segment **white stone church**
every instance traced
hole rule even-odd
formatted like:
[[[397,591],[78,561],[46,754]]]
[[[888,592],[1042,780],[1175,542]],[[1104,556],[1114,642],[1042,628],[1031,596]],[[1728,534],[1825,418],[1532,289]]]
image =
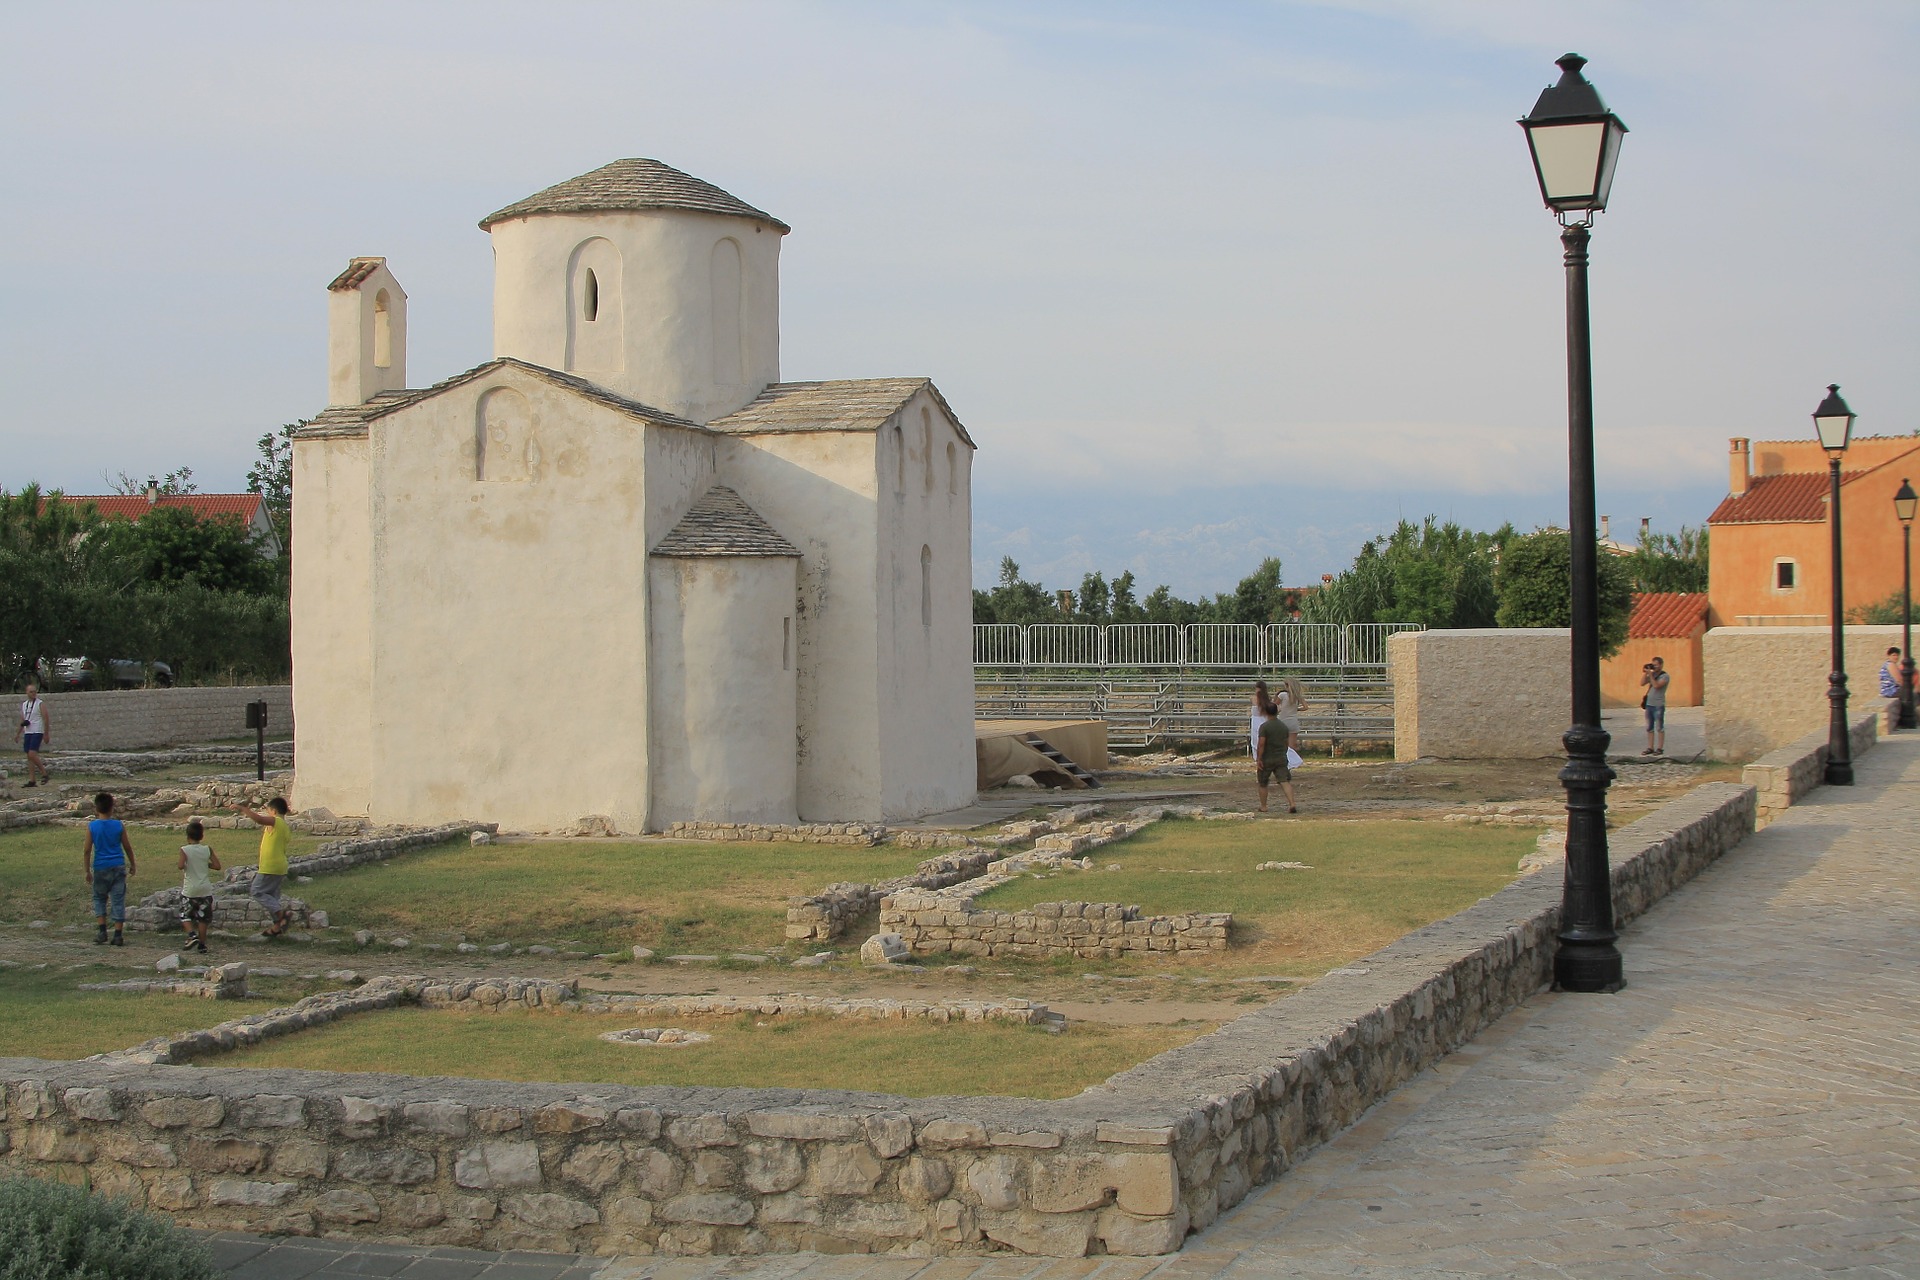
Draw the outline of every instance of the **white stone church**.
[[[970,640],[970,472],[974,443],[928,378],[780,382],[778,255],[789,226],[714,186],[651,159],[625,159],[536,193],[483,219],[494,249],[494,358],[427,389],[405,388],[406,296],[383,258],[356,258],[329,286],[329,407],[295,436],[292,598],[298,803],[394,824],[487,819],[521,831],[557,830],[593,814],[630,833],[691,819],[772,823],[901,819],[971,803],[975,781]]]

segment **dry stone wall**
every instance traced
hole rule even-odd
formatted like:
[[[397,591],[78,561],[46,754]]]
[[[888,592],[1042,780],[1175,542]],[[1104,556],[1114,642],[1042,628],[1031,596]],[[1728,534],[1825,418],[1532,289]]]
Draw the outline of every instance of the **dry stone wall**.
[[[951,953],[981,956],[1012,955],[1034,957],[1070,955],[1086,958],[1114,958],[1131,953],[1222,952],[1227,949],[1231,916],[1228,912],[1142,917],[1137,906],[1078,902],[1041,903],[1018,911],[974,910],[968,897],[908,891],[894,893],[881,902],[880,930],[900,934],[915,955]]]
[[[247,735],[245,705],[262,699],[268,703],[268,735],[281,739],[291,735],[293,728],[292,690],[290,685],[179,688],[123,691],[49,693],[46,697],[52,719],[52,741],[57,750],[122,750],[179,743],[194,743]]]
[[[875,910],[886,893],[909,888],[937,889],[968,880],[982,873],[998,853],[984,849],[952,854],[923,861],[912,874],[876,885],[843,882],[831,885],[819,895],[790,898],[786,916],[785,937],[795,941],[832,941],[840,937],[855,920]]]
[[[1742,770],[1742,781],[1757,791],[1757,826],[1764,827],[1822,783],[1829,754],[1828,730],[1820,729],[1806,735],[1797,741],[1760,757]],[[1856,757],[1875,745],[1883,716],[1881,712],[1855,718],[1849,728],[1849,750]],[[1897,701],[1889,700],[1889,707],[1897,709]]]
[[[730,842],[798,842],[871,847],[886,839],[887,828],[881,825],[856,823],[770,824],[693,821],[678,821],[670,824],[664,834],[675,839],[697,839]]]

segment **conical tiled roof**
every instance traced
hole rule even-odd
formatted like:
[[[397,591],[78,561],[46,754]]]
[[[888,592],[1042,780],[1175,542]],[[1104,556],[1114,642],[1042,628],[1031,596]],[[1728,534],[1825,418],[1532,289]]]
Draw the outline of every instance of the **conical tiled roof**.
[[[739,217],[761,222],[784,233],[790,230],[788,225],[713,185],[650,158],[628,158],[619,160],[531,195],[486,217],[478,225],[484,230],[501,221],[537,215],[676,209]]]
[[[666,557],[745,556],[799,556],[801,552],[777,532],[730,488],[715,485],[706,492],[650,554]]]

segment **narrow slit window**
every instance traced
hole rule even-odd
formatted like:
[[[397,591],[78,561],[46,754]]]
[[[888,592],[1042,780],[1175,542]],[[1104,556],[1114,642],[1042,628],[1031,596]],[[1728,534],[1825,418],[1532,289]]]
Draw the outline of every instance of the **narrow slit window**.
[[[791,642],[792,620],[791,616],[783,617],[782,664],[782,670],[791,670]]]
[[[948,485],[946,490],[950,496],[957,495],[957,453],[956,444],[949,442],[946,447]]]
[[[373,329],[374,365],[379,368],[390,368],[392,364],[392,344],[391,303],[387,291],[383,289],[376,294],[374,301]]]
[[[600,301],[599,284],[596,274],[591,268],[586,271],[582,294],[584,319],[589,323],[597,320]]]
[[[932,624],[931,570],[932,554],[929,546],[923,546],[920,556],[921,574],[921,619],[923,627],[930,628]]]

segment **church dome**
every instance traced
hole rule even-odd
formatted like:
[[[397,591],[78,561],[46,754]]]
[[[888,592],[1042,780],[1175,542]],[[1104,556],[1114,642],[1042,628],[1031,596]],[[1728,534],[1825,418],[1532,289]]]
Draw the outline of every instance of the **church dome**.
[[[787,224],[716,186],[653,159],[628,157],[550,187],[492,213],[478,224],[485,231],[498,223],[531,216],[657,210],[681,210],[744,218],[772,227],[783,234],[791,230]]]

